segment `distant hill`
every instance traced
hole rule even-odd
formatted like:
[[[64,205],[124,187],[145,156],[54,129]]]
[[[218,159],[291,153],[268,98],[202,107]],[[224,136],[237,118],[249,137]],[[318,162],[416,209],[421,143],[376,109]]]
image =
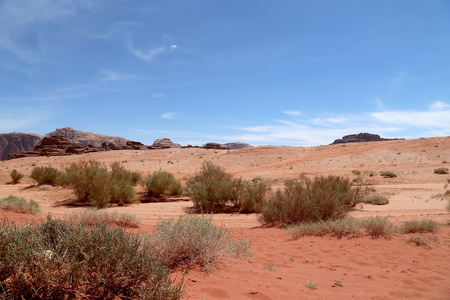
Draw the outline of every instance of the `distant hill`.
[[[0,134],[0,160],[8,160],[8,153],[20,153],[24,151],[28,151],[34,149],[35,146],[41,142],[43,136],[33,133],[20,133],[14,132],[12,133]]]
[[[46,134],[46,136],[62,136],[67,138],[69,142],[77,145],[86,146],[91,145],[97,147],[101,147],[103,142],[112,143],[116,146],[124,146],[127,144],[128,140],[124,138],[120,137],[116,137],[93,133],[89,132],[85,132],[76,130],[69,127],[59,128],[52,132]]]
[[[381,138],[378,134],[364,133],[361,133],[357,134],[353,134],[344,136],[342,139],[336,139],[332,144],[350,143],[361,142],[381,141],[398,140],[403,140],[401,139],[391,139]]]

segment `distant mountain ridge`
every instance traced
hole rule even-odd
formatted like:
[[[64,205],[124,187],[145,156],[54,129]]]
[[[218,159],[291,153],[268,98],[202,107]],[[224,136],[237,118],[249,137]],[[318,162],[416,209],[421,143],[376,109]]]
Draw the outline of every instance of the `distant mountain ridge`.
[[[381,138],[380,135],[376,134],[366,133],[360,133],[358,134],[353,134],[344,136],[342,139],[336,139],[332,144],[350,143],[361,142],[383,141],[396,140],[401,140],[405,138],[398,139],[398,138],[389,139],[385,138]]]
[[[43,136],[33,133],[22,133],[14,132],[10,133],[0,134],[0,160],[8,160],[8,153],[19,153],[31,150],[42,141]]]
[[[104,142],[116,144],[114,145],[119,146],[125,146],[129,140],[121,137],[108,136],[106,135],[88,132],[79,131],[68,127],[60,128],[52,132],[46,134],[45,136],[62,136],[67,138],[70,143],[75,144],[82,146],[86,146],[91,145],[95,147],[101,147]]]

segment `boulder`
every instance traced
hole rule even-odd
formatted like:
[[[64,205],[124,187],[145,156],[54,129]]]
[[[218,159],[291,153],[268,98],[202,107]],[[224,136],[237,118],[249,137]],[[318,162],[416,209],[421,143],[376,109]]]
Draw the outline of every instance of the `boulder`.
[[[181,145],[176,143],[174,143],[168,138],[161,138],[163,139],[159,139],[155,140],[152,146],[154,148],[162,149],[171,148],[181,148]]]
[[[91,145],[94,147],[102,147],[103,142],[111,143],[117,146],[126,146],[128,140],[124,138],[120,137],[116,137],[93,133],[89,132],[85,132],[76,130],[69,127],[60,128],[45,135],[48,137],[55,136],[59,136],[66,137],[69,143],[76,144],[83,146],[87,146]]]

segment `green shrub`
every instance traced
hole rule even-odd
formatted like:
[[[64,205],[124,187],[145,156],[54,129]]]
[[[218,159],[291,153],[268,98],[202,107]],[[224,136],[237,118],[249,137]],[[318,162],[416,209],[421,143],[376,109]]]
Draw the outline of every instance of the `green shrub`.
[[[5,198],[1,199],[0,200],[0,209],[9,210],[15,211],[21,213],[39,214],[40,210],[39,204],[32,200],[28,201],[27,201],[23,198],[11,195]]]
[[[175,282],[170,277],[169,269],[159,261],[158,254],[144,237],[127,232],[124,228],[114,227],[97,223],[89,225],[82,223],[73,223],[52,220],[49,216],[46,221],[20,227],[10,224],[0,227],[0,298],[9,299],[77,299],[81,298],[92,299],[180,299],[184,289],[183,281]]]
[[[129,171],[118,162],[114,162],[110,164],[111,172],[111,177],[120,181],[126,181],[130,183],[134,186],[135,186],[139,183],[141,179],[141,175],[137,172],[133,172]]]
[[[405,234],[410,233],[434,233],[438,231],[439,231],[439,224],[436,222],[432,220],[428,219],[425,219],[420,221],[418,220],[413,220],[404,222],[401,228],[401,232]]]
[[[386,196],[378,194],[371,194],[373,195],[364,196],[361,201],[361,203],[371,204],[376,205],[386,205],[389,203],[389,199]]]
[[[54,186],[61,184],[61,179],[62,173],[56,169],[52,167],[34,167],[33,169],[30,177],[37,182],[38,185],[42,185],[46,184]]]
[[[166,171],[159,170],[161,171],[156,171],[146,177],[143,182],[143,185],[148,195],[148,196],[157,198],[163,195],[169,195],[173,196],[177,195],[181,195],[183,191],[183,188],[180,181],[175,179],[174,175]]]
[[[19,172],[15,169],[13,169],[10,174],[12,181],[13,185],[14,184],[20,183],[19,182],[24,176],[23,174]]]
[[[233,176],[225,171],[222,167],[215,165],[209,161],[205,161],[202,166],[200,172],[193,177],[187,180],[186,185],[188,193],[194,203],[194,206],[199,210],[208,212],[217,211],[222,211],[225,209],[228,202],[238,203],[240,200],[235,198],[240,196],[236,191],[241,189],[242,181],[233,178]]]
[[[290,224],[295,223],[324,221],[344,218],[347,214],[350,208],[356,205],[360,200],[363,195],[363,191],[361,187],[353,187],[349,179],[337,176],[317,177],[313,180],[303,176],[298,179],[286,180],[284,190],[278,189],[262,207],[260,220],[263,224],[278,223]]]
[[[449,174],[449,169],[444,167],[442,167],[434,169],[434,174]]]
[[[267,195],[271,191],[271,186],[269,182],[263,180],[259,181],[246,182],[242,195],[242,196],[238,197],[239,201],[237,205],[242,213],[259,213],[261,210]]]
[[[207,271],[218,266],[224,256],[232,256],[240,258],[244,258],[249,255],[248,249],[250,245],[248,241],[244,240],[234,242],[231,237],[231,233],[224,228],[215,226],[209,218],[201,217],[194,215],[183,216],[182,214],[177,220],[171,219],[159,222],[156,229],[156,233],[151,237],[151,243],[157,250],[160,255],[161,260],[170,267],[174,268],[182,266],[187,268],[196,265]]]
[[[357,236],[362,234],[361,221],[353,218],[343,218],[343,219],[323,221],[318,222],[304,223],[297,224],[289,226],[286,229],[289,234],[295,239],[305,236],[322,236],[327,235],[334,236],[340,238],[344,236]]]
[[[112,212],[94,209],[85,209],[71,215],[68,219],[88,224],[92,224],[96,223],[101,224],[107,224],[121,226],[129,228],[139,228],[140,220],[134,215],[129,214],[125,213]]]
[[[397,177],[397,174],[391,171],[383,171],[379,173],[381,174],[380,175],[384,177],[385,178],[393,178]]]
[[[361,226],[365,229],[368,234],[374,237],[387,236],[391,233],[393,232],[393,224],[385,218],[384,218],[377,216],[376,217],[372,217],[364,220],[362,220]]]

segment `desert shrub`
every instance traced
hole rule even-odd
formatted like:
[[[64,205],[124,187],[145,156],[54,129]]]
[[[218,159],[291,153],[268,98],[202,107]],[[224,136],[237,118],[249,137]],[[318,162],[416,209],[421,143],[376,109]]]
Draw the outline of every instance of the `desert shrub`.
[[[425,220],[413,220],[404,222],[401,228],[401,232],[405,234],[410,233],[434,233],[438,231],[439,231],[439,224],[436,222],[432,220],[428,219],[423,219]]]
[[[21,213],[39,214],[40,210],[39,204],[32,200],[28,201],[27,200],[23,198],[11,195],[5,198],[1,199],[0,200],[0,209],[15,211]]]
[[[77,163],[73,163],[66,169],[64,178],[65,184],[72,187],[77,198],[81,201],[89,202],[92,205],[98,207],[105,207],[109,204],[109,200],[111,195],[110,184],[111,179],[107,169],[98,162],[93,160],[83,161]]]
[[[163,195],[169,195],[173,196],[182,194],[183,190],[182,183],[178,180],[176,180],[173,174],[166,171],[159,170],[154,172],[146,177],[143,182],[143,185],[148,195],[148,196],[157,198]]]
[[[235,196],[239,196],[237,192],[235,192],[241,188],[242,181],[233,178],[233,176],[225,171],[222,167],[215,165],[211,162],[207,161],[203,163],[200,171],[193,177],[187,180],[186,185],[188,193],[194,203],[194,205],[198,210],[211,212],[214,211],[220,211],[224,210],[228,202],[238,203],[239,201]]]
[[[430,242],[436,242],[438,241],[437,237],[424,234],[426,235],[413,236],[408,239],[408,243],[411,243],[416,245],[417,246],[422,246],[426,248],[431,249]]]
[[[397,174],[391,171],[383,171],[379,173],[381,174],[380,175],[384,177],[385,178],[393,178],[397,177]]]
[[[53,189],[55,188],[51,185],[43,184],[45,185],[42,185],[38,186],[38,190],[41,191],[48,191]]]
[[[143,236],[130,233],[123,228],[109,226],[96,223],[89,225],[82,223],[75,223],[56,221],[49,217],[46,221],[20,227],[10,224],[0,227],[0,297],[7,299],[77,299],[81,298],[96,299],[180,299],[184,289],[183,281],[176,282],[170,278],[169,269],[159,261],[158,254]]]
[[[316,222],[306,223],[302,223],[289,226],[286,229],[289,234],[295,239],[305,236],[320,236],[329,235],[334,236],[340,238],[344,236],[357,236],[361,234],[361,221],[357,220],[353,218],[343,218],[345,219],[332,220]]]
[[[246,182],[241,196],[237,198],[240,200],[237,204],[239,208],[242,213],[259,213],[261,210],[264,203],[266,197],[271,190],[271,186],[269,182],[262,180],[260,181]]]
[[[372,217],[361,221],[361,226],[366,230],[367,234],[368,234],[374,237],[387,236],[391,233],[393,232],[393,224],[385,218],[384,218],[377,216],[376,217]]]
[[[371,204],[376,205],[387,205],[389,202],[389,198],[383,195],[379,194],[371,194],[373,195],[368,195],[363,197],[361,201],[361,203]]]
[[[286,180],[284,190],[278,189],[262,207],[260,221],[265,224],[279,222],[287,224],[307,222],[312,222],[332,220],[343,218],[347,215],[349,209],[358,203],[363,195],[361,187],[353,187],[349,179],[337,176],[317,177],[313,180],[303,176],[298,179]]]
[[[141,178],[140,174],[141,173],[128,171],[127,169],[118,162],[114,162],[110,164],[111,172],[111,176],[113,179],[117,179],[120,181],[126,181],[130,182],[133,186],[135,186],[140,182]]]
[[[361,171],[359,170],[354,170],[353,169],[352,174],[360,176],[358,175],[361,175]]]
[[[166,264],[172,268],[183,266],[187,268],[193,266],[198,266],[207,271],[212,269],[218,265],[224,256],[232,256],[240,258],[244,258],[249,255],[248,249],[250,245],[248,241],[244,240],[234,242],[231,237],[231,233],[224,228],[214,225],[210,219],[203,216],[189,215],[185,216],[181,215],[177,220],[173,219],[165,220],[158,223],[156,228],[156,232],[151,238],[151,243],[160,255],[160,259]]]
[[[442,167],[434,169],[434,174],[449,174],[449,169],[444,167]]]
[[[30,177],[37,182],[38,185],[42,185],[46,184],[50,185],[55,186],[59,185],[61,183],[61,179],[62,173],[53,167],[44,166],[42,167],[34,167],[33,169]]]
[[[20,183],[19,182],[24,176],[23,174],[19,172],[15,169],[13,169],[10,174],[13,185],[14,184]]]
[[[125,213],[112,212],[94,209],[85,209],[73,214],[68,219],[88,224],[92,224],[96,223],[101,224],[107,224],[126,227],[129,228],[139,228],[140,220],[134,215],[129,214]]]

